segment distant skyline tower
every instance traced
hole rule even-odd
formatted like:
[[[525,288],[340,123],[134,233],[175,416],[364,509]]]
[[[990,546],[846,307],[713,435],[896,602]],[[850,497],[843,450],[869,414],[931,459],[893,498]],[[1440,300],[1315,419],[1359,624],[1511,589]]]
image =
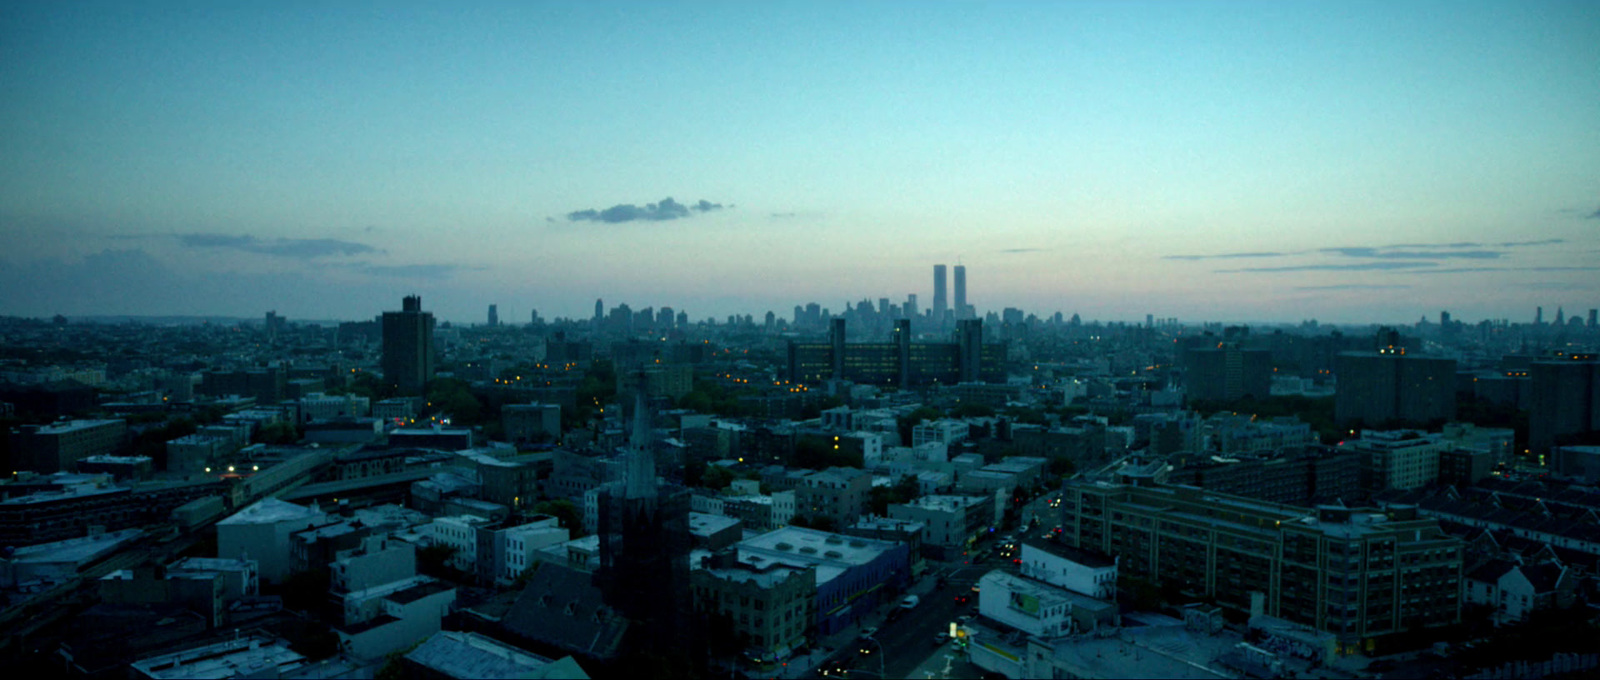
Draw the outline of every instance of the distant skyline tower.
[[[498,313],[496,304],[490,304],[488,307],[487,320],[488,326],[495,327],[499,325]]]
[[[915,319],[919,313],[917,294],[908,294],[904,309],[904,314],[907,319]]]
[[[1542,306],[1538,306],[1536,309],[1536,316],[1534,322],[1535,326],[1541,326],[1544,324]]]
[[[948,304],[946,278],[946,265],[937,263],[934,267],[934,293],[932,311],[935,323],[942,324],[948,311]]]
[[[404,297],[401,311],[386,311],[381,316],[382,339],[381,368],[386,381],[396,386],[401,396],[415,396],[423,394],[426,384],[434,377],[435,359],[433,342],[434,318],[430,312],[422,312],[419,295]]]
[[[965,319],[971,317],[967,305],[967,292],[966,269],[964,265],[954,265],[954,313],[957,318]]]
[[[593,319],[596,321],[601,321],[604,317],[604,313],[603,300],[598,298],[595,303]]]
[[[1597,317],[1600,316],[1600,310],[1594,309],[1590,309],[1588,312],[1588,319],[1587,326],[1592,329],[1597,328]]]

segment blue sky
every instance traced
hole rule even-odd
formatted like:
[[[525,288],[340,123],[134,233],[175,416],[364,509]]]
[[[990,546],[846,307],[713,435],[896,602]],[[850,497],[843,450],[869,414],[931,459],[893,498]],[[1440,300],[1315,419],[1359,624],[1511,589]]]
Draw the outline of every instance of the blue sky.
[[[364,318],[415,292],[444,319],[479,320],[490,302],[507,318],[587,316],[595,300],[686,309],[694,318],[778,311],[812,300],[834,308],[862,297],[931,300],[931,264],[967,264],[973,304],[1106,319],[1406,321],[1447,308],[1459,318],[1531,318],[1533,306],[1600,307],[1600,5],[1595,3],[1190,2],[968,3],[445,3],[361,2],[8,3],[0,17],[0,314],[257,314],[270,308],[294,318]]]

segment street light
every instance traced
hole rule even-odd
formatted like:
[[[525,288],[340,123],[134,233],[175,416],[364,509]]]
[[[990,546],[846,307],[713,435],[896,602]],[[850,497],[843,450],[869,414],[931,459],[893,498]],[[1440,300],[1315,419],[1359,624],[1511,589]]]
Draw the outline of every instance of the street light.
[[[886,677],[885,670],[885,657],[884,650],[880,642],[874,637],[870,635],[863,635],[862,639],[873,643],[878,647],[880,666],[880,670],[878,674],[880,678]]]

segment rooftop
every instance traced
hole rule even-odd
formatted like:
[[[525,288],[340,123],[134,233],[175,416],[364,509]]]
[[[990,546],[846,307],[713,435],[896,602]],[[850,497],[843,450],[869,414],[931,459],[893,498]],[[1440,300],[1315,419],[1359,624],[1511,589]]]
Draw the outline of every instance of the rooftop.
[[[140,537],[144,534],[143,530],[135,528],[109,532],[103,534],[15,548],[10,558],[11,563],[81,563],[115,550],[124,544]]]
[[[449,631],[442,631],[433,635],[404,657],[410,661],[433,670],[446,677],[463,678],[564,677],[587,677],[570,657],[557,661],[513,647],[476,633]],[[557,665],[572,667],[558,669]]]
[[[289,649],[286,644],[263,635],[253,636],[222,642],[140,660],[133,663],[133,668],[152,678],[210,678],[247,677],[275,677],[304,665],[306,661],[305,657]]]
[[[218,522],[217,525],[274,524],[290,521],[308,520],[320,517],[323,513],[313,509],[272,498],[266,498]]]
[[[690,528],[692,533],[699,536],[709,536],[740,524],[741,520],[736,518],[697,512],[689,512],[689,518]]]
[[[1045,540],[1030,537],[1022,541],[1024,547],[1038,550],[1092,568],[1104,568],[1117,566],[1115,559],[1102,554],[1085,550],[1056,541]]]

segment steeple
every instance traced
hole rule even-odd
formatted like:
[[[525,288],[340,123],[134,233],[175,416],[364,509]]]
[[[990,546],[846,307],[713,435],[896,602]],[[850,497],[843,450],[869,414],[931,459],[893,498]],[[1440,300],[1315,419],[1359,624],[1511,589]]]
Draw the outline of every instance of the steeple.
[[[652,498],[657,495],[655,462],[651,442],[652,436],[651,419],[645,396],[647,376],[640,374],[634,408],[634,419],[629,448],[625,485],[625,498]]]

